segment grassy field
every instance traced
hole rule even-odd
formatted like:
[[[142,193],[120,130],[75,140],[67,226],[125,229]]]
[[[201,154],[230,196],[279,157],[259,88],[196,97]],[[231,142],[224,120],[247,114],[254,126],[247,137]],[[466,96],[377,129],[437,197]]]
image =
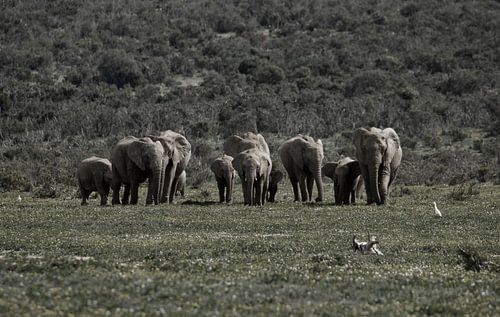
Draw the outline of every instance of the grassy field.
[[[0,316],[110,315],[115,316],[202,315],[271,315],[275,316],[306,315],[363,315],[378,316],[445,315],[498,316],[500,312],[499,234],[500,214],[500,186],[485,185],[479,188],[479,194],[467,196],[462,200],[450,198],[451,187],[395,187],[390,205],[381,207],[362,205],[339,207],[328,203],[307,205],[292,203],[289,197],[283,203],[283,191],[279,192],[280,202],[260,208],[243,206],[239,201],[229,206],[202,202],[211,193],[208,200],[215,200],[215,189],[190,190],[187,198],[174,205],[112,207],[100,208],[96,199],[87,207],[80,207],[78,199],[38,200],[28,197],[17,203],[17,193],[2,194],[0,204]],[[351,248],[352,234],[366,239],[368,232],[379,237],[382,256],[354,253]],[[478,253],[485,263],[479,272],[466,269],[465,262],[457,252],[458,248]],[[432,201],[436,201],[443,214],[442,218],[432,217]],[[332,200],[329,186],[328,201]]]

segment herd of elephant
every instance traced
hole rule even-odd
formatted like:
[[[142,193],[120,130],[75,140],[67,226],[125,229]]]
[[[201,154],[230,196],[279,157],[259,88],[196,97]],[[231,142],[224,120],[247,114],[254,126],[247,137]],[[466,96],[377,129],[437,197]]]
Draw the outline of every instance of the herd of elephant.
[[[384,204],[387,200],[388,190],[395,177],[402,158],[402,152],[398,135],[392,128],[381,129],[372,127],[368,129],[362,128],[357,129],[354,134],[354,142],[357,160],[345,157],[336,162],[323,163],[324,155],[322,142],[309,136],[300,134],[284,142],[279,149],[279,156],[293,188],[294,200],[305,202],[323,202],[323,175],[331,178],[334,183],[335,204],[349,204],[355,202],[355,198],[364,184],[368,204]],[[96,191],[100,194],[101,205],[106,205],[110,187],[113,191],[112,204],[137,204],[139,184],[148,180],[146,204],[172,203],[178,190],[183,196],[186,184],[186,168],[191,156],[191,145],[184,136],[168,129],[160,134],[139,138],[130,136],[122,139],[113,148],[111,162],[107,159],[93,156],[82,161],[78,167],[77,176],[82,198],[81,204],[85,205],[91,192]],[[262,134],[246,133],[228,137],[224,142],[222,156],[214,159],[210,167],[215,176],[219,192],[219,202],[231,203],[236,173],[241,181],[245,205],[262,205],[268,202],[274,202],[279,182],[283,179],[284,174],[273,166],[269,148]],[[312,194],[315,186],[317,190],[317,197],[313,199]],[[123,184],[124,189],[120,201],[120,190]]]

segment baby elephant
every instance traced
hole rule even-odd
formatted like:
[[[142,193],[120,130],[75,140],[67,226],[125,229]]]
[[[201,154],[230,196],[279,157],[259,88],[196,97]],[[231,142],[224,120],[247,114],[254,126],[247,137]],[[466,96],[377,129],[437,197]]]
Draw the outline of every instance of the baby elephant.
[[[270,202],[275,202],[275,198],[278,188],[278,183],[283,179],[284,175],[282,171],[276,169],[272,169],[270,176],[268,191],[267,196],[267,201]]]
[[[225,202],[230,203],[232,200],[232,192],[234,185],[234,180],[236,176],[236,172],[232,165],[233,157],[223,154],[222,156],[214,160],[211,166],[211,169],[214,174],[216,179],[219,192],[219,202],[221,203]]]
[[[176,189],[175,194],[176,196],[180,194],[182,198],[183,197],[185,196],[186,184],[186,171],[183,171],[179,176],[178,181],[176,185]]]
[[[107,159],[106,159],[93,156],[80,162],[77,172],[77,178],[82,198],[81,205],[87,205],[87,200],[92,191],[96,191],[99,193],[101,200],[101,206],[106,205],[112,179],[112,167],[111,162]]]
[[[359,192],[362,181],[360,169],[358,162],[348,157],[344,157],[338,161],[326,163],[322,168],[322,174],[332,179],[334,183],[334,189],[335,203],[340,205],[343,204],[347,205],[351,203],[354,204],[356,196]]]

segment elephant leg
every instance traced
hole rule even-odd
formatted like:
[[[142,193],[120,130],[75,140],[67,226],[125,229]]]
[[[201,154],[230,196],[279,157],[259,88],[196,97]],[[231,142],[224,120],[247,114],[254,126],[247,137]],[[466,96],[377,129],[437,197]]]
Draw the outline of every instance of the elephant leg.
[[[105,206],[107,203],[107,198],[109,191],[109,185],[105,183],[103,177],[96,177],[95,179],[96,189],[100,196],[100,204],[101,206]]]
[[[301,201],[304,202],[309,201],[308,192],[307,193],[306,182],[306,178],[304,174],[302,173],[299,177],[299,184],[301,197]]]
[[[247,192],[247,187],[246,182],[242,182],[242,190],[244,198],[244,205],[248,205],[249,203],[248,204],[250,193]]]
[[[178,176],[175,176],[172,182],[171,188],[169,196],[169,202],[172,203],[174,201],[175,193],[177,186],[179,178]]]
[[[263,205],[263,182],[261,178],[259,176],[258,178],[254,183],[254,187],[255,193],[254,198],[254,202],[251,202],[255,205]]]
[[[81,197],[82,198],[81,203],[82,207],[83,205],[87,205],[88,203],[87,201],[91,193],[91,191],[87,190],[82,187],[80,187]]]
[[[275,198],[277,191],[277,186],[270,186],[269,190],[268,191],[268,197],[267,201],[270,202],[275,202]]]
[[[313,194],[314,180],[313,175],[311,174],[307,174],[306,179],[307,189],[308,197],[309,201],[312,201],[313,197],[312,192]]]
[[[139,183],[135,182],[132,182],[130,186],[130,204],[132,205],[136,205],[138,202],[138,197]]]
[[[341,198],[340,191],[340,187],[339,183],[337,179],[334,179],[334,197],[336,206],[341,204],[341,201],[340,196]]]
[[[124,191],[122,197],[122,204],[124,205],[128,205],[129,203],[130,197],[131,185],[129,184],[125,184],[124,189]]]
[[[169,163],[166,168],[163,187],[163,191],[160,202],[163,203],[169,203],[171,202],[170,198],[170,194],[172,190],[175,191],[175,186],[173,182],[173,181],[175,177],[176,164]]]
[[[146,198],[146,205],[148,205],[152,204],[154,199],[153,198],[154,189],[155,185],[153,179],[153,177],[149,177],[148,180],[148,188]]]
[[[294,201],[296,202],[300,201],[300,195],[298,183],[299,183],[297,178],[291,178],[290,181],[291,181],[294,195]]]
[[[342,203],[346,205],[349,205],[352,192],[352,182],[348,181],[350,180],[345,180],[344,191],[342,194],[343,196],[342,200],[343,199]]]
[[[113,178],[111,186],[113,191],[112,201],[112,205],[120,204],[119,194],[120,192],[121,182]]]
[[[355,189],[351,190],[350,194],[351,198],[351,204],[355,204],[355,190],[353,190]]]
[[[224,179],[220,178],[216,178],[219,194],[219,202],[222,203],[224,202],[224,192],[226,185]]]

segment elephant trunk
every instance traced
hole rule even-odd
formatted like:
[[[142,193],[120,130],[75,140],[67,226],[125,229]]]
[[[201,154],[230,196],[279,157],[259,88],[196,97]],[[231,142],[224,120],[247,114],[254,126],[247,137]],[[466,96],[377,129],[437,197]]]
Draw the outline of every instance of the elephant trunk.
[[[254,193],[254,184],[256,177],[256,171],[255,169],[251,169],[247,171],[245,181],[245,192],[247,193],[245,201],[245,204],[249,205],[253,205],[255,200]]]
[[[368,197],[368,203],[372,203],[374,202],[378,204],[380,204],[379,186],[378,187],[379,177],[379,165],[380,164],[376,163],[370,166],[368,170],[369,170],[369,184],[366,185],[370,186],[371,197]]]
[[[321,202],[323,199],[323,187],[321,171],[321,159],[318,159],[318,162],[316,166],[314,166],[313,171],[313,176],[316,183],[318,194],[318,198],[317,196],[316,202]],[[313,193],[309,193],[310,195]]]
[[[177,164],[176,164],[169,162],[165,170],[164,181],[163,189],[161,197],[161,202],[164,203],[170,203],[170,193],[172,189],[173,181],[175,177],[175,175]]]
[[[390,165],[384,163],[380,172],[380,204],[385,204],[387,195],[388,194],[388,190],[390,178]]]
[[[162,166],[160,163],[160,166],[159,166],[153,170],[152,181],[153,186],[152,187],[152,192],[154,204],[157,205],[159,202],[161,193],[162,173]]]
[[[159,194],[158,195],[158,202],[162,202],[162,197],[164,190],[165,184],[165,180],[166,170],[168,163],[168,157],[164,157],[162,160],[161,167],[160,180],[160,184],[158,190]]]

